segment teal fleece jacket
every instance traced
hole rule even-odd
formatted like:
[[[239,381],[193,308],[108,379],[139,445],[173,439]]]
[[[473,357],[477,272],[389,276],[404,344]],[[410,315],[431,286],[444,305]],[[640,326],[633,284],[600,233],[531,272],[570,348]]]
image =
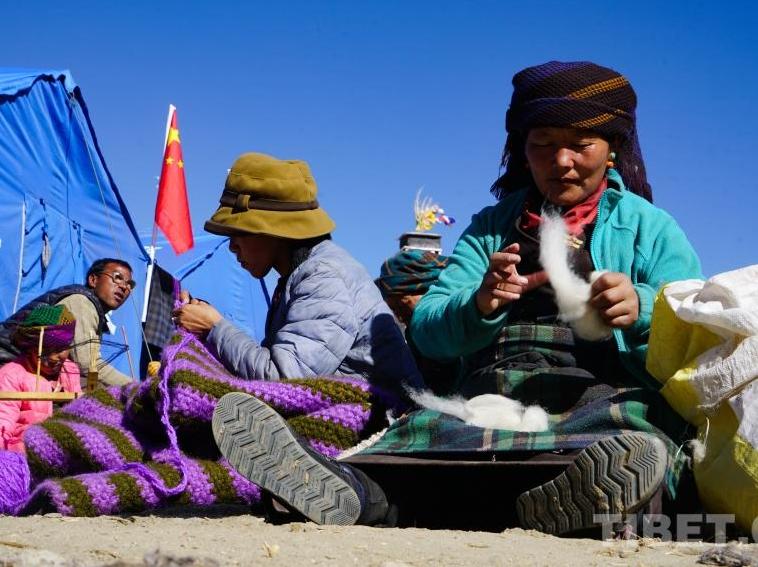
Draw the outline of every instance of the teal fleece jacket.
[[[596,269],[624,273],[630,277],[639,297],[639,318],[630,328],[613,330],[622,363],[634,375],[648,382],[645,360],[654,299],[659,288],[668,282],[702,277],[699,259],[683,232],[671,216],[642,198],[626,190],[620,176],[613,170],[609,170],[608,186],[599,203],[596,224],[590,243],[590,254]],[[516,240],[515,222],[520,217],[527,192],[527,188],[517,191],[475,215],[457,243],[446,268],[441,274],[438,281],[424,296],[415,309],[411,323],[411,333],[420,351],[427,357],[444,360],[469,355],[491,344],[502,327],[508,323],[508,306],[485,318],[476,307],[475,295],[488,268],[490,256]]]

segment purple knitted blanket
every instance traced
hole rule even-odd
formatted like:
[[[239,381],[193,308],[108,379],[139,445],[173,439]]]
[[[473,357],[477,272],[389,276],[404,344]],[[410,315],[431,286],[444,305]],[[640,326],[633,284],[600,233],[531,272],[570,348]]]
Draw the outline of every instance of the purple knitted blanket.
[[[61,407],[49,420],[29,428],[25,435],[26,461],[0,452],[0,513],[26,514],[53,510],[65,515],[86,516],[137,512],[182,503],[200,506],[225,503],[257,504],[261,495],[258,488],[235,472],[219,455],[209,428],[213,410],[220,396],[233,391],[244,391],[268,403],[288,420],[289,425],[318,451],[333,457],[382,427],[380,418],[393,401],[360,378],[326,377],[272,382],[241,379],[229,374],[194,335],[177,333],[164,350],[160,376],[136,384],[98,390]]]

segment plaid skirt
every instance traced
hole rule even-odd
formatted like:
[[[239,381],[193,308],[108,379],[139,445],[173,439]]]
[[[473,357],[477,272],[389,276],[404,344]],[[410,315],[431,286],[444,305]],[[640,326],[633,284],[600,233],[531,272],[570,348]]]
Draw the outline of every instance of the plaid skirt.
[[[625,372],[619,362],[615,343],[588,343],[576,340],[570,328],[558,325],[511,325],[505,327],[494,344],[473,356],[471,368],[456,390],[466,398],[486,393],[497,393],[519,401],[526,405],[538,404],[550,414],[548,431],[534,432],[486,429],[468,425],[455,417],[425,409],[412,412],[393,423],[382,438],[362,453],[456,458],[465,459],[475,453],[496,459],[510,452],[558,452],[583,448],[605,437],[629,431],[647,432],[662,439],[670,452],[666,488],[670,495],[674,496],[685,456],[677,447],[687,438],[688,426],[668,405],[658,392]]]

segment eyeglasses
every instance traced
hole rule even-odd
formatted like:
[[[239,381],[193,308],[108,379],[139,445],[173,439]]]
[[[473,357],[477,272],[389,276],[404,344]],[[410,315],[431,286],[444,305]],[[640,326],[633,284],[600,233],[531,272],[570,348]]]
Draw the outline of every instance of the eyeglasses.
[[[122,287],[127,287],[130,291],[135,289],[137,283],[133,280],[126,280],[124,276],[119,272],[103,272],[99,272],[98,275],[108,275],[115,284]]]

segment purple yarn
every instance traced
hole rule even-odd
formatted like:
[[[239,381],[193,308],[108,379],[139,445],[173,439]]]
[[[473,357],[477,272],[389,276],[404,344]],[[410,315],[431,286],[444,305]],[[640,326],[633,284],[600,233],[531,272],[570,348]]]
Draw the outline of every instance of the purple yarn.
[[[329,406],[330,400],[320,393],[312,391],[306,387],[285,382],[272,382],[256,381],[248,383],[247,387],[243,390],[272,406],[282,413],[309,413]]]
[[[96,512],[100,515],[105,514],[111,514],[118,511],[120,501],[114,485],[109,482],[108,473],[100,473],[85,474],[77,477],[87,489]]]
[[[221,374],[209,375],[208,370],[198,363],[185,359],[175,361],[166,372],[171,373],[181,370],[199,374],[205,376],[208,380],[225,384],[237,391],[246,392],[273,406],[285,413],[308,413],[328,407],[331,402],[327,397],[304,386],[287,382],[253,381],[235,378],[225,373]],[[182,399],[171,398],[171,412],[183,415],[200,418],[204,415],[208,415],[207,421],[212,415],[212,409],[207,414],[207,402],[199,400],[200,393],[194,397],[190,396],[191,387],[180,384],[172,388],[175,392],[180,388],[184,390]],[[195,413],[195,409],[190,406],[199,401],[203,406]],[[358,381],[359,386],[368,389],[367,385]],[[214,408],[216,401],[209,396],[207,400],[212,400]],[[354,379],[341,381],[352,384]]]
[[[36,455],[48,466],[61,473],[65,471],[69,465],[69,457],[41,425],[33,425],[24,432],[24,440],[27,447],[33,447]]]
[[[146,508],[154,508],[158,506],[161,500],[156,493],[155,486],[157,485],[145,479],[142,475],[137,473],[134,471],[129,471],[127,474],[132,477],[139,489],[141,498],[145,502]],[[162,482],[159,478],[158,483],[162,484]]]
[[[202,466],[197,462],[182,455],[180,458],[185,467],[184,472],[187,478],[186,493],[191,503],[198,505],[208,505],[213,504],[216,500],[213,484],[209,480]],[[155,462],[165,463],[174,466],[172,460],[173,454],[171,449],[163,449],[152,454],[151,457]]]
[[[120,426],[123,418],[123,411],[103,404],[91,397],[83,397],[69,403],[61,409],[61,413],[70,415],[86,419],[91,419],[95,415],[98,422],[108,425]]]
[[[181,480],[174,488],[169,488],[161,481],[155,484],[156,488],[163,496],[168,497],[180,494],[185,490],[187,482],[187,472],[181,457],[175,428],[171,423],[169,417],[170,398],[168,384],[168,378],[171,374],[171,362],[176,359],[176,354],[188,344],[194,338],[189,332],[183,332],[182,338],[177,344],[167,346],[164,350],[164,360],[169,361],[162,370],[161,377],[158,386],[160,394],[160,419],[165,428],[169,441],[170,448],[174,454],[169,458],[181,475]],[[153,479],[157,476],[144,466],[151,474]]]
[[[322,419],[336,423],[352,430],[357,433],[364,427],[368,420],[371,412],[360,404],[350,403],[352,404],[340,404],[312,413],[309,417]]]
[[[362,390],[365,392],[371,390],[371,386],[367,380],[360,376],[346,375],[344,376],[329,376],[329,380],[331,381],[344,383]]]
[[[33,500],[36,495],[47,493],[51,502],[56,510],[61,514],[67,516],[73,515],[74,510],[72,506],[68,504],[68,493],[54,480],[46,480],[37,486],[33,492],[29,501]]]
[[[336,459],[344,450],[319,440],[311,439],[309,442],[312,448],[318,452],[330,458]]]
[[[259,380],[253,381],[236,378],[225,372],[209,373],[208,369],[196,362],[185,359],[175,361],[170,367],[170,373],[183,370],[202,375],[210,381],[224,384],[236,391],[249,393],[272,405],[276,405],[285,412],[295,412],[300,411],[307,412],[314,411],[327,406],[330,402],[324,396],[305,387],[295,384],[290,384],[285,381],[281,382],[263,381]]]
[[[231,376],[225,368],[208,349],[207,346],[197,339],[187,331],[179,327],[176,332],[179,334],[194,340],[193,350],[199,351],[199,355],[194,353],[194,358],[199,358],[207,365],[226,375]],[[173,364],[181,362],[181,360],[172,359],[168,361],[173,373],[175,367]],[[178,303],[174,306],[181,307],[181,303]]]
[[[185,460],[185,469],[187,477],[187,486],[186,491],[192,504],[204,506],[213,504],[216,500],[213,484],[209,480],[203,468],[197,462],[190,460]]]
[[[25,455],[10,451],[0,450],[0,514],[13,514],[29,495],[31,478]]]
[[[172,373],[183,370],[198,374],[217,382],[229,385],[231,387],[240,387],[250,383],[250,381],[237,378],[227,373],[225,369],[221,368],[210,368],[206,361],[198,361],[191,359],[182,358],[171,362],[170,367]]]
[[[85,449],[92,457],[102,469],[107,470],[120,469],[125,463],[123,456],[111,442],[105,434],[90,425],[74,422],[62,422],[72,429],[82,443]]]
[[[173,394],[171,402],[173,414],[178,414],[188,418],[197,419],[201,421],[211,422],[213,412],[218,400],[206,394],[201,394],[196,390],[184,384],[180,384],[173,388]]]
[[[221,459],[219,462],[229,473],[232,485],[238,497],[248,504],[260,501],[261,495],[261,489],[255,484],[251,482],[238,473],[225,459]]]
[[[243,380],[229,374],[192,334],[179,330],[177,343],[164,348],[164,364],[159,379],[127,386],[108,388],[108,393],[124,405],[126,414],[91,397],[84,397],[70,404],[54,418],[57,423],[71,429],[93,465],[105,471],[76,476],[86,488],[97,514],[117,513],[124,504],[120,500],[111,475],[121,472],[133,478],[146,509],[152,509],[183,493],[193,505],[208,506],[218,501],[213,480],[201,464],[181,453],[172,419],[177,417],[188,420],[193,426],[208,424],[218,399],[182,382],[182,376],[175,373],[184,370],[208,383],[222,384],[230,389],[249,393],[265,401],[282,413],[324,420],[358,433],[364,428],[369,414],[362,403],[346,403],[335,405],[328,395],[298,383]],[[28,446],[41,461],[46,474],[71,475],[80,463],[79,455],[71,455],[39,424],[27,430]],[[27,506],[34,502],[37,494],[44,495],[60,513],[70,515],[76,513],[59,481],[45,479],[25,501]],[[224,461],[218,461],[228,472],[232,486],[238,499],[252,504],[260,501],[261,489],[243,477]],[[114,428],[145,457],[125,464],[123,455],[100,427]],[[152,452],[137,440],[145,424],[154,432],[164,431],[169,443],[162,439]],[[178,472],[179,483],[171,488],[148,460],[168,465]],[[370,389],[365,379],[348,376],[323,378],[366,391]],[[161,425],[152,421],[153,412],[133,412],[135,418],[145,415],[147,422],[129,421],[135,404],[155,407]],[[339,455],[343,449],[320,441],[310,443],[316,450],[333,457]],[[0,484],[6,468],[0,462]],[[162,437],[147,435],[145,442]],[[134,434],[130,429],[133,424],[138,426]],[[15,511],[25,510],[22,503]]]
[[[109,395],[115,399],[121,399],[123,393],[125,392],[129,393],[129,391],[139,386],[139,383],[135,382],[131,382],[125,385],[117,386],[108,386],[104,389]]]
[[[150,398],[153,384],[151,380],[146,380],[141,382],[135,391],[130,395],[128,400],[126,404],[127,411],[131,411],[131,407],[135,402],[137,400],[141,398]]]
[[[180,495],[186,488],[187,480],[186,467],[182,461],[175,429],[170,421],[169,414],[170,399],[168,384],[168,378],[171,374],[176,354],[188,344],[194,337],[186,332],[182,332],[182,338],[178,343],[166,346],[163,352],[164,360],[168,361],[161,369],[161,375],[158,384],[159,397],[156,401],[159,405],[160,420],[168,437],[170,454],[166,457],[166,461],[177,469],[181,476],[180,482],[174,487],[168,487],[157,473],[142,463],[135,462],[127,463],[113,472],[124,471],[131,473],[135,478],[140,480],[141,488],[145,483],[151,487],[150,492],[154,492],[152,498],[157,498],[156,494],[164,498]],[[139,396],[147,396],[152,386],[151,381],[145,381],[139,387],[138,391],[127,403],[127,412]]]

